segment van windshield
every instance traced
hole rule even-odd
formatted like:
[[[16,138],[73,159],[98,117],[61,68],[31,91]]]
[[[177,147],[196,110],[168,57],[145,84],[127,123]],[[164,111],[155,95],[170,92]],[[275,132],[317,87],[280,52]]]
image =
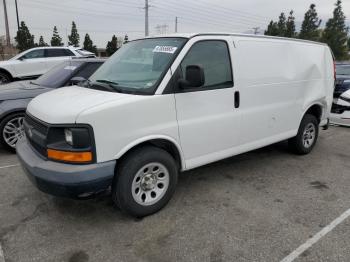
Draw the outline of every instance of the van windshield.
[[[108,85],[108,89],[112,88],[117,92],[121,92],[137,94],[153,94],[176,56],[187,40],[184,38],[152,38],[146,39],[132,41],[126,44],[119,50],[89,78],[91,85]]]

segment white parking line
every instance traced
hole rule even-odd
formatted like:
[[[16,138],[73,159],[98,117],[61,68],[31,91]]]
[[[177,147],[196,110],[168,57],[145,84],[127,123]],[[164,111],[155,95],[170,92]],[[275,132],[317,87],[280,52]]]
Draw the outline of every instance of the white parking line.
[[[323,237],[331,231],[345,220],[350,217],[350,208],[337,218],[315,235],[304,243],[282,260],[280,261],[283,262],[292,262],[313,245],[316,243]]]
[[[3,250],[1,244],[0,245],[0,262],[5,262],[5,260]]]
[[[15,167],[19,166],[19,164],[16,164],[14,165],[0,166],[0,169],[8,168]]]

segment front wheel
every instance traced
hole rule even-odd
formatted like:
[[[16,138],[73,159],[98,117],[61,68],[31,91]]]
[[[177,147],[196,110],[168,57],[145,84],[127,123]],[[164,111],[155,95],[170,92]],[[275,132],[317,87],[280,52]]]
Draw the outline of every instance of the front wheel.
[[[16,152],[16,145],[19,139],[21,139],[24,135],[23,121],[24,119],[24,113],[20,112],[22,113],[15,113],[8,116],[3,119],[0,123],[0,142],[4,147],[6,149],[11,152]]]
[[[116,174],[113,184],[112,196],[115,203],[123,211],[137,217],[142,217],[153,214],[163,208],[171,198],[176,188],[178,173],[178,169],[175,161],[171,155],[163,149],[149,146],[137,149],[131,153],[121,162]]]
[[[6,84],[11,82],[11,76],[10,76],[7,74],[3,72],[0,72],[0,85]]]
[[[319,132],[319,125],[318,121],[314,115],[306,114],[302,120],[296,137],[293,138],[288,141],[290,149],[295,153],[300,155],[304,155],[310,153],[314,147],[317,141]]]

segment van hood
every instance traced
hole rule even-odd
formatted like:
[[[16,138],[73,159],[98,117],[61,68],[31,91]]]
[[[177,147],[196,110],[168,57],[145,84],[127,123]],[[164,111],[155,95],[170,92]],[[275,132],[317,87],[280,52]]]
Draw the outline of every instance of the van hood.
[[[77,86],[70,86],[57,89],[51,92],[45,93],[34,98],[29,104],[26,111],[33,116],[45,122],[52,124],[65,124],[76,123],[76,120],[80,114],[84,111],[103,104],[113,101],[123,100],[135,96],[133,95],[96,90]]]

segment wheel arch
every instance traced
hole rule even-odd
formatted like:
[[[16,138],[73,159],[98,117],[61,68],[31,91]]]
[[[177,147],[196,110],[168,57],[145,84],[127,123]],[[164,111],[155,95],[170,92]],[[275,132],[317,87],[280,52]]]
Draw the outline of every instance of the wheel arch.
[[[10,71],[9,71],[6,69],[0,67],[0,72],[4,73],[10,76],[11,80],[11,82],[14,78]]]
[[[167,136],[160,135],[158,136],[150,136],[138,139],[124,147],[116,156],[117,161],[121,161],[127,154],[134,150],[138,148],[146,145],[150,145],[163,149],[169,153],[175,160],[178,165],[179,170],[184,170],[185,168],[185,162],[183,154],[181,148],[179,144],[176,140],[172,138]]]
[[[316,102],[307,107],[304,111],[301,120],[300,118],[300,123],[301,121],[306,114],[310,114],[314,116],[315,116],[318,121],[319,125],[320,124],[324,113],[324,105],[320,102]]]
[[[7,111],[0,115],[0,124],[3,120],[4,119],[10,115],[18,113],[24,113],[26,112],[26,108],[17,108]]]

